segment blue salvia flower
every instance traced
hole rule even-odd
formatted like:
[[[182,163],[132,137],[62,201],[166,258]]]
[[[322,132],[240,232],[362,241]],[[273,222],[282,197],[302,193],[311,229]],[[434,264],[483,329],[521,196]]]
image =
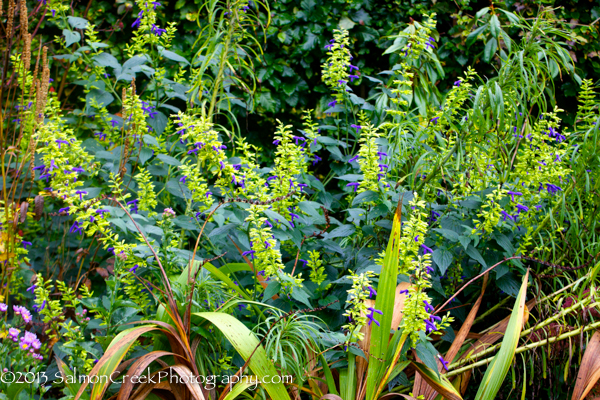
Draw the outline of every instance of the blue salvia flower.
[[[511,200],[514,201],[514,197],[515,195],[518,196],[522,196],[522,193],[521,192],[511,191],[507,191],[507,195],[508,193],[511,197]]]
[[[358,160],[359,159],[359,155],[357,155],[353,157],[347,162],[351,163]]]
[[[84,194],[88,194],[88,192],[86,191],[79,190],[74,193],[77,194],[78,194],[80,198],[80,201],[82,201],[82,195]]]
[[[70,143],[69,142],[65,140],[58,139],[54,141],[58,144],[59,149],[61,148],[61,144],[66,144],[70,146]]]
[[[138,17],[131,26],[132,28],[136,27],[140,27],[139,26],[141,22],[141,19],[143,15],[143,13],[145,12],[141,11],[138,13]]]
[[[548,193],[553,194],[557,193],[559,191],[563,191],[561,190],[563,189],[556,185],[548,183],[546,183],[546,185]]]
[[[252,250],[248,250],[250,251],[246,251],[242,253],[242,256],[250,256],[252,260],[256,251]]]
[[[448,368],[449,362],[445,360],[444,359],[441,355],[437,354],[439,355],[437,356],[439,360],[442,364],[443,368],[447,371],[448,371]]]
[[[454,82],[454,86],[460,87],[460,86],[462,82],[461,80],[458,80]]]
[[[350,126],[351,128],[355,128],[356,129],[356,133],[358,134],[360,129],[362,129],[362,126],[361,125],[351,124]]]
[[[180,182],[185,183],[187,178],[188,177],[184,175],[184,176],[181,177],[179,181]]]
[[[154,24],[152,24],[151,32],[157,36],[161,36],[164,33],[166,33],[166,29],[163,29],[158,27]]]
[[[430,122],[434,123],[434,125],[437,125],[439,118],[440,117],[435,117],[431,119]]]
[[[503,221],[506,221],[507,219],[507,218],[514,221],[514,218],[504,210],[502,210],[501,213],[503,216],[504,217]]]
[[[433,253],[433,250],[424,244],[421,245],[422,250],[423,248],[424,254],[429,253]]]
[[[516,207],[518,209],[518,213],[523,212],[528,212],[529,210],[529,208],[523,205],[519,204],[517,204]]]
[[[380,323],[374,318],[374,314],[376,313],[382,315],[383,315],[383,312],[379,310],[374,309],[373,307],[368,307],[370,308],[366,308],[371,312],[367,315],[367,317],[369,320],[368,325],[370,325],[374,322],[377,326],[380,326]]]
[[[82,229],[82,228],[76,220],[70,229],[69,233],[72,234],[75,232],[79,232],[79,234],[83,234]]]
[[[379,160],[382,161],[383,159],[383,157],[388,157],[388,154],[384,152],[377,152],[378,157],[379,155]]]
[[[429,313],[429,312],[433,312],[434,310],[434,308],[430,305],[432,304],[429,304],[427,300],[423,300],[423,302],[425,306],[425,311]]]
[[[354,190],[352,191],[356,192],[358,187],[361,184],[357,182],[351,182],[353,183],[349,183],[345,186],[350,187],[354,187]]]
[[[318,162],[322,160],[322,158],[318,157],[320,156],[314,155],[314,160],[312,164],[313,166],[317,164]]]
[[[376,290],[371,286],[368,287],[369,291],[369,298],[373,297],[371,296],[376,296],[377,294]]]

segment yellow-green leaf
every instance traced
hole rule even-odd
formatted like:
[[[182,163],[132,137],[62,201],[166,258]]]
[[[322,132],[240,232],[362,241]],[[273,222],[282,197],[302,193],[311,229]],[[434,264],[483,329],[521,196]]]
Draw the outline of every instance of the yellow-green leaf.
[[[518,343],[523,324],[528,277],[529,270],[525,275],[510,318],[500,349],[488,367],[479,387],[475,400],[491,400],[495,399],[512,363]]]
[[[231,315],[223,313],[209,312],[195,313],[193,315],[206,319],[222,332],[231,344],[245,361],[250,360],[248,364],[250,368],[257,377],[269,395],[272,400],[291,400],[283,383],[262,383],[263,381],[267,382],[271,382],[271,378],[278,375],[277,371],[268,359],[265,351],[256,337],[244,324]]]

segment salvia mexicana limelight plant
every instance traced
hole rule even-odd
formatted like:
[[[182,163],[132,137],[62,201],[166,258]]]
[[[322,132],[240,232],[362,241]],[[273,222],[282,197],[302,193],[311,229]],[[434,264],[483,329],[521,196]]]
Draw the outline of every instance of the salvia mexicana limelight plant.
[[[219,398],[229,400],[244,394],[266,376],[294,374],[293,384],[262,382],[257,396],[279,399],[302,396],[370,400],[394,394],[459,399],[469,394],[469,379],[479,366],[486,369],[473,395],[478,399],[495,399],[510,369],[516,377],[519,354],[539,366],[532,350],[590,333],[598,326],[593,312],[578,313],[580,307],[593,307],[597,273],[595,229],[598,118],[593,83],[581,80],[580,108],[575,127],[566,126],[548,91],[558,73],[578,77],[563,41],[571,38],[547,11],[531,22],[498,7],[480,11],[498,48],[496,76],[483,78],[469,66],[442,95],[434,83],[445,74],[436,54],[440,41],[433,13],[397,35],[385,54],[392,54],[388,82],[365,75],[352,55],[353,32],[339,27],[323,49],[322,80],[329,89],[324,113],[305,110],[300,129],[281,121],[264,149],[242,134],[235,112],[249,112],[262,104],[254,68],[262,54],[258,37],[267,34],[271,15],[267,3],[214,0],[201,6],[208,22],[201,29],[191,61],[177,53],[178,26],[160,23],[165,4],[137,1],[130,26],[133,31],[123,64],[87,19],[71,15],[69,6],[48,1],[40,16],[62,30],[52,57],[30,30],[26,2],[8,3],[7,32],[12,35],[18,14],[19,40],[11,36],[2,73],[2,269],[2,369],[38,374],[48,364],[55,365],[64,384],[3,382],[2,395],[88,398],[208,398],[216,393],[196,382],[168,382],[188,375],[251,374],[234,385],[218,385]],[[597,380],[593,361],[599,339],[594,333],[583,356],[573,397],[583,399]],[[137,375],[146,370],[158,382],[78,382],[77,370],[92,376]],[[481,306],[493,287],[504,299],[484,312]],[[500,12],[522,34],[518,43],[499,21]],[[49,77],[60,61],[65,72],[57,89]],[[77,75],[78,85],[72,97],[65,99],[65,82]],[[366,100],[353,91],[368,80],[374,83]],[[475,322],[486,322],[490,328],[469,337]],[[53,238],[41,255],[36,242],[45,235]],[[515,298],[508,317],[498,309]],[[268,147],[273,150],[270,162],[258,155]],[[452,329],[457,316],[463,322],[459,331]]]

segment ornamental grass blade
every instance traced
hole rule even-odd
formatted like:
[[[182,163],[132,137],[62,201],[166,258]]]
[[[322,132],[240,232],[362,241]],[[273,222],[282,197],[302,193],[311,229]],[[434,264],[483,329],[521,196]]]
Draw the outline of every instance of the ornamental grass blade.
[[[268,359],[264,348],[254,334],[241,322],[233,316],[225,313],[209,312],[192,314],[207,320],[220,330],[243,359],[247,362],[249,367],[258,378],[260,382],[271,382],[270,378],[279,375],[274,366]],[[261,383],[272,400],[291,400],[285,386],[281,383]]]
[[[236,398],[246,390],[251,387],[255,386],[257,382],[258,378],[255,376],[244,376],[244,378],[234,386],[232,390],[228,393],[224,400],[233,400]]]
[[[583,400],[595,385],[600,377],[600,332],[595,332],[589,342],[585,351],[578,374],[572,398],[572,400]]]
[[[102,358],[98,362],[91,371],[89,376],[97,376],[101,378],[92,388],[90,400],[101,400],[108,387],[111,383],[109,378],[118,367],[122,360],[136,340],[143,334],[160,329],[154,325],[146,325],[125,330],[119,333],[111,342]],[[89,382],[87,379],[80,388],[75,397],[75,400],[80,399]]]
[[[432,370],[423,364],[416,362],[412,361],[411,364],[416,370],[419,375],[433,388],[445,398],[451,400],[462,400],[462,398],[456,389],[451,382],[446,379],[442,374],[438,376],[437,372]]]
[[[151,363],[164,356],[177,356],[174,353],[165,351],[153,351],[140,357],[136,360],[128,371],[128,377],[140,376],[144,371]],[[133,379],[124,379],[123,383],[119,391],[117,396],[117,400],[126,400],[130,398],[130,395],[134,388],[135,384]]]
[[[477,392],[475,400],[493,400],[498,392],[504,380],[513,361],[523,324],[525,311],[525,301],[527,288],[529,269],[523,278],[523,282],[516,300],[500,349],[488,367]]]
[[[469,358],[486,349],[498,341],[503,338],[510,319],[510,315],[496,324],[484,334],[468,334],[477,340],[476,342],[470,345],[468,349],[459,357],[459,360],[463,360]],[[462,394],[465,394],[471,377],[472,371],[468,370],[457,377],[454,383],[459,387]],[[525,304],[526,311],[533,309],[536,304],[536,300],[532,299]],[[524,323],[527,321],[527,313],[525,314]]]
[[[178,365],[170,366],[171,370],[175,371],[181,378],[180,380],[186,385],[190,393],[195,400],[205,400],[200,384],[192,379],[194,375],[192,371],[187,366],[180,364],[176,364]]]
[[[61,375],[64,383],[72,396],[73,395],[78,392],[82,384],[78,380],[77,378],[65,363],[57,357],[55,356],[56,363]],[[83,394],[81,398],[85,400],[90,398],[87,394]],[[73,376],[76,379],[68,379]]]
[[[383,315],[379,315],[380,326],[373,324],[371,333],[369,363],[367,377],[366,395],[367,400],[372,400],[375,394],[377,387],[377,383],[380,382],[384,371],[384,364],[383,360],[386,358],[394,314],[394,307],[396,299],[396,289],[398,270],[398,257],[401,234],[402,197],[399,202],[394,216],[394,220],[391,235],[386,250],[377,290],[378,291],[375,303],[375,309],[383,311]]]

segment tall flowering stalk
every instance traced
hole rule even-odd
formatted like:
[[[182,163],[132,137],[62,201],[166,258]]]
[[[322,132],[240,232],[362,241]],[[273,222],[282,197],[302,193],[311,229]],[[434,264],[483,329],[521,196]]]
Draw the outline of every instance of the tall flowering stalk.
[[[361,193],[368,190],[376,192],[385,191],[389,185],[385,180],[390,165],[386,164],[387,154],[380,151],[379,146],[376,141],[381,135],[377,130],[370,122],[366,114],[362,111],[359,116],[360,120],[360,125],[356,127],[360,132],[360,148],[357,157],[358,164],[363,175],[363,179],[359,183],[356,192]]]
[[[322,66],[322,80],[335,94],[335,101],[329,104],[332,106],[337,103],[342,104],[346,95],[346,87],[350,80],[354,80],[357,76],[352,74],[353,71],[358,71],[357,67],[351,64],[352,58],[349,47],[350,43],[347,30],[343,29],[336,29],[334,32],[334,37],[325,48],[327,49],[328,59]]]
[[[348,291],[348,298],[346,302],[346,310],[343,315],[348,318],[348,323],[341,327],[347,331],[345,342],[346,347],[350,344],[364,339],[364,334],[361,330],[368,324],[374,323],[379,326],[379,322],[376,319],[375,313],[380,314],[382,312],[371,307],[367,306],[366,301],[374,292],[371,279],[375,274],[371,271],[367,271],[358,275],[350,270],[350,276],[352,280],[352,287]]]

